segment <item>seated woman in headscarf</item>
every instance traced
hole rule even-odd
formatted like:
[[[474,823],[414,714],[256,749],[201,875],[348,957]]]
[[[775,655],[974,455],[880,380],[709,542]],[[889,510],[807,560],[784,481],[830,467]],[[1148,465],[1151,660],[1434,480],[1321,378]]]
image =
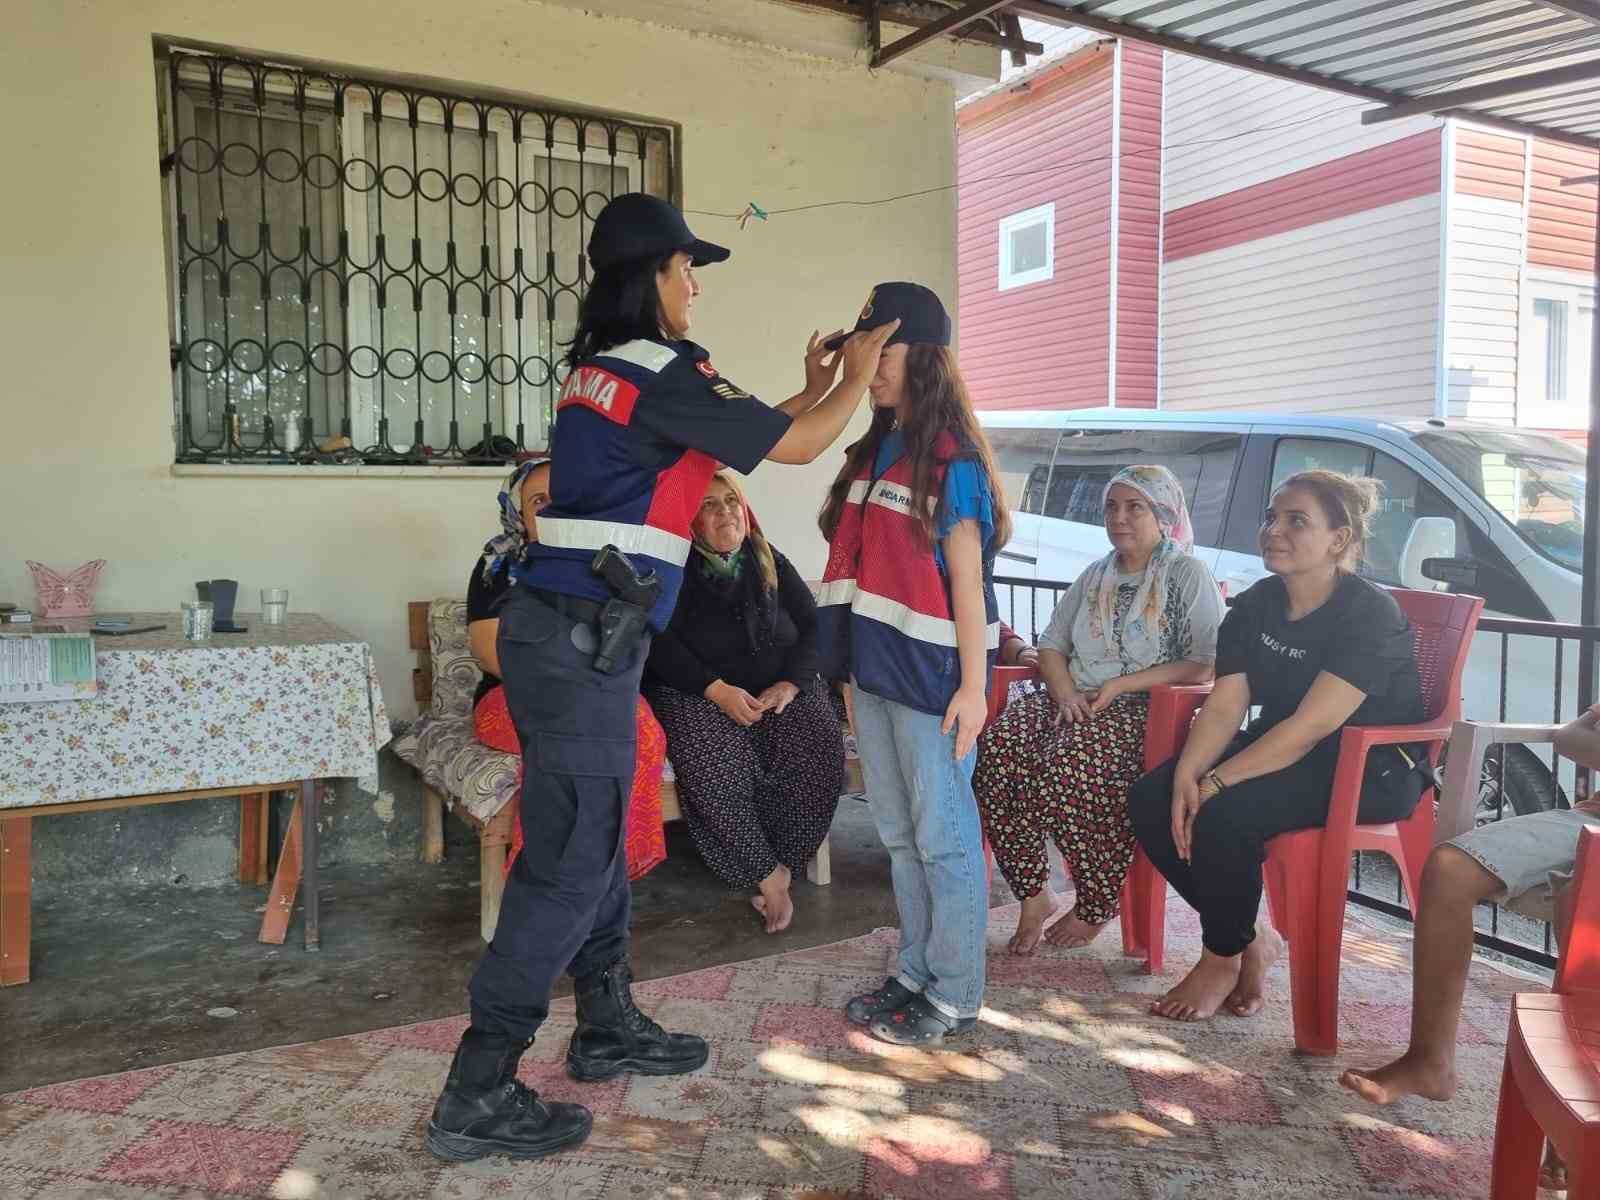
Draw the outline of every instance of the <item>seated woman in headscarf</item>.
[[[467,595],[469,645],[484,674],[474,701],[475,732],[479,741],[490,748],[519,755],[519,778],[521,745],[507,707],[496,648],[499,621],[495,615],[498,600],[511,586],[510,567],[520,559],[528,541],[538,540],[536,514],[549,503],[550,460],[538,459],[519,464],[498,496],[502,532],[485,544],[483,557],[474,564]],[[628,879],[637,879],[666,859],[660,790],[666,743],[664,732],[642,695],[636,708],[636,762],[627,816],[626,853]],[[508,873],[523,844],[520,805],[516,806],[513,840],[505,863]]]
[[[770,934],[787,928],[792,918],[791,876],[814,856],[830,827],[844,780],[844,753],[840,722],[828,690],[818,676],[813,593],[785,557],[768,546],[733,475],[724,469],[713,477],[693,525],[693,549],[670,627],[653,640],[645,674],[645,691],[665,730],[680,801],[696,844],[708,865],[732,887],[757,889],[752,901]]]
[[[1180,482],[1161,466],[1133,466],[1119,472],[1103,491],[1104,524],[1113,550],[1073,582],[1038,641],[1039,666],[1046,690],[1014,700],[982,738],[973,784],[989,842],[1008,885],[1023,905],[1011,952],[1030,955],[1042,937],[1068,949],[1085,946],[1118,914],[1121,891],[1136,844],[1127,811],[1127,789],[1141,774],[1149,689],[1159,684],[1199,683],[1210,679],[1222,609],[1218,587],[1206,566],[1192,555],[1193,537]],[[1074,880],[1075,907],[1044,931],[1057,906],[1048,884],[1047,836],[1054,839]]]

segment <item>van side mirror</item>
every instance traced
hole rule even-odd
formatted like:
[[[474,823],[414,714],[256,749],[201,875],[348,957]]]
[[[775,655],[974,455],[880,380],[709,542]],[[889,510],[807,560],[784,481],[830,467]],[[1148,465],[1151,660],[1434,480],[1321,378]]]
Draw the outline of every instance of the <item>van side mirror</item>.
[[[1453,519],[1442,517],[1419,517],[1414,521],[1400,555],[1398,574],[1403,588],[1424,591],[1446,590],[1439,585],[1451,582],[1428,574],[1423,568],[1429,560],[1454,560],[1456,552],[1456,527]]]
[[[1472,559],[1450,558],[1428,558],[1421,563],[1421,573],[1425,578],[1472,593],[1476,592],[1478,585],[1478,565]]]

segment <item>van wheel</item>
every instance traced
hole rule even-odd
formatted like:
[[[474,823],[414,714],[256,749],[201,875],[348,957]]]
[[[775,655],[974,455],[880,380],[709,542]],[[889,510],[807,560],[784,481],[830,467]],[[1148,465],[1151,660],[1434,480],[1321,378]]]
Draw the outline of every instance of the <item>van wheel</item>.
[[[1493,747],[1486,756],[1480,782],[1475,824],[1480,826],[1494,822],[1502,816],[1501,796],[1504,792],[1503,816],[1519,816],[1552,810],[1564,805],[1564,793],[1544,763],[1527,746],[1508,744],[1500,748],[1504,750],[1504,779],[1502,787],[1500,754]]]

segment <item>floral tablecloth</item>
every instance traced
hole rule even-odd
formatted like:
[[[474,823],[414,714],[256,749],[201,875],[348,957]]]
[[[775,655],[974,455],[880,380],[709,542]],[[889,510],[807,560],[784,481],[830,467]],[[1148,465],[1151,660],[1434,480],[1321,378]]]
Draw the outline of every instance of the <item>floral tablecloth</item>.
[[[312,614],[292,614],[286,626],[264,626],[254,614],[241,614],[248,634],[216,634],[207,644],[184,641],[178,614],[134,614],[135,625],[165,623],[165,631],[114,638],[96,636],[97,697],[93,700],[0,704],[0,809],[125,796],[338,777],[375,778],[378,750],[390,740],[391,731],[369,645]],[[50,622],[81,629],[83,622]]]

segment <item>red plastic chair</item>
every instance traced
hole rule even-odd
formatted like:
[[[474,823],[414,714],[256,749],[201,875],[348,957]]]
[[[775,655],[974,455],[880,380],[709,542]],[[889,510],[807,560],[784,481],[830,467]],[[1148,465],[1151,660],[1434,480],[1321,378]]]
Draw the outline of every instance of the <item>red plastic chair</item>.
[[[1120,918],[1124,955],[1145,957],[1153,961],[1152,972],[1160,970],[1164,932],[1165,880],[1139,848],[1122,889]],[[1210,691],[1210,685],[1186,686],[1159,685],[1152,690],[1144,744],[1144,766],[1147,772],[1180,752],[1194,716]],[[996,666],[992,673],[987,724],[992,724],[1005,709],[1012,684],[1040,680],[1038,668],[1029,666]],[[985,830],[983,839],[986,867],[992,884],[993,860]]]
[[[1420,725],[1384,727],[1348,727],[1343,731],[1326,826],[1282,834],[1268,842],[1264,877],[1274,924],[1288,942],[1296,1049],[1305,1054],[1330,1055],[1337,1051],[1340,964],[1351,855],[1356,850],[1381,851],[1398,862],[1411,904],[1416,907],[1423,865],[1434,841],[1435,811],[1431,787],[1425,791],[1411,817],[1397,823],[1358,825],[1356,820],[1366,760],[1373,747],[1404,743],[1425,744],[1434,766],[1461,712],[1461,678],[1483,603],[1478,597],[1395,589],[1391,591],[1413,626],[1426,718]]]
[[[1553,993],[1526,993],[1515,996],[1507,1043],[1491,1172],[1490,1200],[1531,1200],[1536,1194],[1540,1166],[1542,1133],[1563,1157],[1569,1176],[1567,1195],[1574,1198],[1600,1196],[1600,827],[1580,831],[1573,889],[1573,921],[1558,967]]]

